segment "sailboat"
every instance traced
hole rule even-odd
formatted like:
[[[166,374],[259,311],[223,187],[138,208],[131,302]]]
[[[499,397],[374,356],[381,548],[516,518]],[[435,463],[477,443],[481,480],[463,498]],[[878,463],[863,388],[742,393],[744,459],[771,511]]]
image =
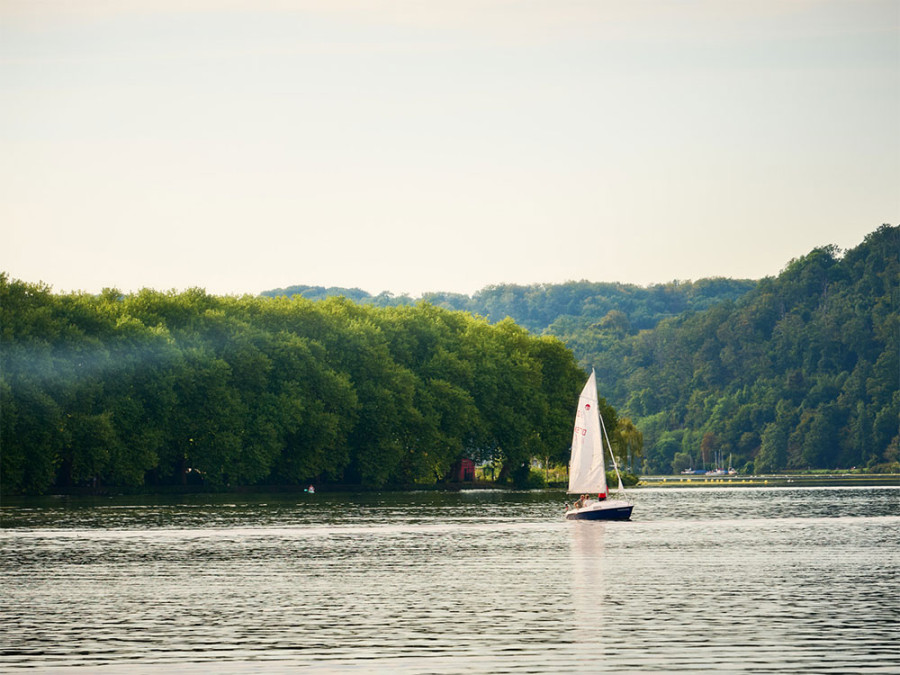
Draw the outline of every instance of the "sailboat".
[[[624,489],[599,410],[595,373],[592,368],[591,376],[580,394],[574,426],[567,493],[583,495],[598,494],[598,499],[580,498],[571,509],[567,505],[566,519],[605,520],[629,520],[634,506],[629,501],[608,499],[608,491],[605,468],[603,440],[606,439],[606,446],[612,459],[618,481],[618,491],[624,494]]]

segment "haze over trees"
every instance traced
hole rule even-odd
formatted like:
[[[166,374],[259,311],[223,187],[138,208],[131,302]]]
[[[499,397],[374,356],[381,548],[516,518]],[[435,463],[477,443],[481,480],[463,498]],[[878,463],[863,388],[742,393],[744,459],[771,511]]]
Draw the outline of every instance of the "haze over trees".
[[[291,484],[324,481],[373,486],[438,482],[460,457],[496,462],[502,476],[524,485],[532,458],[566,464],[574,405],[590,365],[597,369],[603,414],[621,464],[651,473],[702,467],[727,457],[743,471],[864,467],[874,471],[900,469],[900,228],[884,225],[846,253],[827,245],[789,263],[779,276],[756,281],[705,280],[640,287],[582,282],[554,285],[489,287],[473,297],[433,293],[426,301],[380,296],[329,297],[347,290],[294,286],[315,297],[216,297],[199,290],[54,294],[46,286],[0,277],[0,475],[2,493],[36,493],[73,486],[154,486],[201,482],[210,486]]]
[[[210,486],[288,484],[324,481],[373,486],[435,482],[446,475],[452,463],[463,456],[497,463],[501,474],[521,483],[527,478],[534,455],[564,463],[571,434],[572,409],[584,377],[571,352],[556,338],[534,336],[507,319],[496,324],[426,304],[388,308],[362,306],[341,298],[315,302],[300,298],[214,297],[197,288],[180,293],[145,290],[127,296],[110,289],[95,297],[84,293],[55,295],[47,287],[0,277],[0,319],[2,323],[2,360],[0,436],[3,493],[43,493],[55,487],[164,485],[198,481]],[[614,411],[606,410],[614,427]]]

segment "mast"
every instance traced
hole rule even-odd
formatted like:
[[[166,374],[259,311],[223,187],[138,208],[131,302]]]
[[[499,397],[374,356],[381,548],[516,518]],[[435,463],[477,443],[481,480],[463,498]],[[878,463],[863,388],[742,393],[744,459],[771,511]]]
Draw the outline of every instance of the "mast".
[[[617,491],[625,492],[614,454],[612,450],[608,434],[605,428],[605,424],[603,421],[602,415],[599,415],[599,404],[598,407],[598,415],[603,433],[606,439],[606,443],[610,456],[612,460],[618,483]]]

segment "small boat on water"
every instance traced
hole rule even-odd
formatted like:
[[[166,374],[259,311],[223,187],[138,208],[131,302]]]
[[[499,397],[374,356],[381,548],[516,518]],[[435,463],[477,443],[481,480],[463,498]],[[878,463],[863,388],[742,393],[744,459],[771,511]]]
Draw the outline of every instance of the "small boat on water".
[[[592,368],[592,373],[580,395],[574,426],[569,472],[568,493],[582,495],[573,506],[567,505],[565,517],[570,520],[628,520],[632,515],[633,503],[621,499],[609,499],[604,456],[604,436],[618,481],[618,492],[624,496],[624,489],[599,410],[595,373]],[[597,494],[597,499],[590,498],[589,494]]]

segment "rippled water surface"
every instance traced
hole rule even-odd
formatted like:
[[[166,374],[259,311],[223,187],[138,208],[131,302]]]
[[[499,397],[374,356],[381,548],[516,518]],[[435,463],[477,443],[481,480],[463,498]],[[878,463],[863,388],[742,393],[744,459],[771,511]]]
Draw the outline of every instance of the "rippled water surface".
[[[550,491],[219,496],[199,495],[171,498],[48,499],[5,504],[0,510],[0,669],[259,672],[290,670],[419,673],[489,672],[900,672],[900,488],[865,488],[674,488],[634,490],[634,519],[625,523],[566,522],[562,517],[563,493]]]

